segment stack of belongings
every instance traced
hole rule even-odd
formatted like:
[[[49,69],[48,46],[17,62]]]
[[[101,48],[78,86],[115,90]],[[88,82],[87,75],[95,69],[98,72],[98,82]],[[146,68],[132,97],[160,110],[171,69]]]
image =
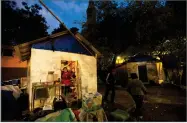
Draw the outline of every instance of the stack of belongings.
[[[9,121],[17,119],[21,117],[21,112],[20,107],[18,103],[18,101],[17,101],[20,96],[22,92],[19,88],[18,86],[14,86],[12,85],[12,81],[8,81],[6,82],[2,82],[1,85],[1,90],[2,106],[2,121]]]
[[[19,98],[22,92],[17,85],[13,85],[13,81],[11,80],[3,83],[4,86],[1,87],[2,90],[8,91],[12,91],[13,93],[14,98],[17,99]]]
[[[84,121],[91,122],[96,121],[100,122],[107,121],[107,118],[105,113],[102,107],[101,108],[102,102],[102,96],[101,94],[97,92],[98,93],[92,94],[94,93],[90,93],[84,96],[82,100],[82,108],[80,109],[79,120],[82,122],[86,122]]]
[[[45,100],[43,110],[53,110],[53,106],[55,98],[55,96],[51,96]]]
[[[66,109],[59,111],[49,114],[44,117],[37,119],[36,122],[76,122],[77,120],[73,112],[70,108],[66,108]]]
[[[22,77],[20,80],[20,87],[23,88],[27,87],[27,77]]]
[[[56,98],[54,100],[53,104],[53,108],[55,112],[59,110],[63,110],[63,109],[67,108],[67,104],[65,98],[61,97],[62,99],[61,100]]]
[[[17,86],[19,87],[20,83],[20,80],[19,79],[16,79],[12,80],[12,85]]]

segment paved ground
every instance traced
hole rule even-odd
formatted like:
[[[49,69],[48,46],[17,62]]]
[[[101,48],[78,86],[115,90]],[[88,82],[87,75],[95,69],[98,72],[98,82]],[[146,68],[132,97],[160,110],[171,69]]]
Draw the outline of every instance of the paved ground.
[[[174,86],[167,84],[168,85],[160,86],[152,86],[148,85],[146,86],[148,90],[148,95],[147,93],[144,103],[145,101],[143,108],[143,117],[142,121],[186,121],[186,92],[181,90]],[[118,108],[122,109],[126,109],[132,106],[134,102],[127,92],[122,88],[117,88],[115,102],[117,103],[116,106]],[[104,93],[104,86],[100,85],[98,87],[99,92],[102,94]]]

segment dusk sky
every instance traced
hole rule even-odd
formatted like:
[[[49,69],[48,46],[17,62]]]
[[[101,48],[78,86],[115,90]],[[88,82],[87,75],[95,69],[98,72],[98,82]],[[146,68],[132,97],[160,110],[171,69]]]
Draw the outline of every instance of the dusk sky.
[[[86,10],[88,6],[88,0],[43,0],[43,1],[54,13],[56,15],[63,21],[68,28],[75,27],[79,28],[81,31],[81,27],[82,28],[80,24],[76,24],[73,22],[77,21],[79,22],[86,21]],[[21,3],[24,1],[28,3],[28,5],[37,4],[41,5],[42,6],[42,8],[41,14],[45,17],[47,22],[50,27],[48,30],[49,34],[55,27],[56,29],[59,25],[59,22],[43,7],[39,2],[38,0],[16,0],[18,7],[23,7]]]
[[[59,17],[65,24],[68,28],[75,27],[79,28],[79,30],[80,32],[82,28],[80,24],[81,23],[74,23],[75,21],[80,22],[85,22],[86,20],[86,10],[88,6],[88,1],[90,0],[43,0],[43,1],[48,8],[53,11],[53,13]],[[22,4],[23,1],[24,1],[28,3],[28,5],[39,4],[42,8],[41,14],[45,17],[49,27],[48,31],[50,34],[53,30],[53,29],[58,27],[59,26],[59,22],[42,6],[39,2],[39,0],[14,0],[17,2],[18,7],[23,7]],[[123,1],[124,2],[125,2],[124,7],[128,6],[128,2],[124,0],[115,0],[119,3]],[[159,0],[162,4],[163,5],[165,4],[165,0]]]

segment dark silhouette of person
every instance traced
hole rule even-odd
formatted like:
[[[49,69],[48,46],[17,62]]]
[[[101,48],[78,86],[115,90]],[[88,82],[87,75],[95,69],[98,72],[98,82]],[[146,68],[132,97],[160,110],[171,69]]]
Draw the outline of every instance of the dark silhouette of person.
[[[184,86],[186,86],[186,65],[183,66],[183,71],[182,75],[181,84]]]
[[[129,81],[127,86],[127,90],[131,95],[136,104],[136,109],[134,113],[135,117],[143,118],[142,117],[142,110],[141,110],[142,108],[144,96],[147,92],[147,90],[144,85],[142,81],[138,79],[138,77],[136,73],[132,73],[131,76],[132,80]]]
[[[104,101],[109,101],[107,100],[109,92],[111,91],[112,92],[111,97],[111,98],[110,102],[113,103],[114,103],[115,95],[115,85],[116,81],[114,76],[112,72],[113,67],[110,67],[108,70],[108,74],[106,80],[106,86],[105,90]]]

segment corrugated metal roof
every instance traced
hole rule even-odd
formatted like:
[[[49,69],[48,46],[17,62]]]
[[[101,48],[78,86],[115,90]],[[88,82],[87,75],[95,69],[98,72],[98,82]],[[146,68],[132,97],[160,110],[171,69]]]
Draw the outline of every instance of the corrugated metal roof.
[[[44,42],[52,41],[52,39],[53,39],[64,36],[69,34],[69,32],[68,31],[64,31],[62,32],[61,32],[45,37],[38,39],[28,42],[21,44],[18,45],[14,47],[15,51],[16,51],[16,55],[20,57],[21,61],[24,61],[29,59],[31,54],[31,48],[33,44],[36,44]],[[75,35],[76,39],[76,41],[78,41],[80,45],[81,45],[91,54],[95,56],[97,55],[99,57],[101,54],[98,50],[93,47],[85,38],[78,33],[78,34]]]

